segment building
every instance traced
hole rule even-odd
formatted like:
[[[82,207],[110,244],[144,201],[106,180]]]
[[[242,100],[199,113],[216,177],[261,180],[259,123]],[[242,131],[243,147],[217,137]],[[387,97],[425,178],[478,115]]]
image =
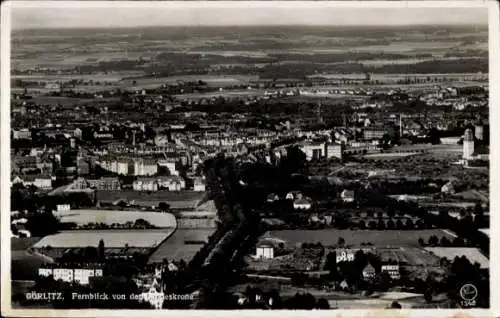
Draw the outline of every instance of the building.
[[[467,160],[472,159],[474,152],[474,137],[471,129],[466,129],[465,134],[464,132],[463,149],[463,159]]]
[[[325,155],[327,159],[334,158],[342,159],[343,155],[343,148],[344,148],[343,144],[331,143],[327,143],[325,146],[326,150],[325,151]]]
[[[450,145],[456,145],[460,142],[461,138],[462,137],[442,137],[444,138],[440,138],[440,140],[441,144]]]
[[[139,178],[133,182],[133,189],[136,191],[158,191],[158,183],[156,179],[154,178],[141,178],[142,177]]]
[[[25,187],[32,185],[40,189],[44,190],[48,190],[52,189],[52,177],[48,175],[44,175],[38,174],[40,175],[27,175],[21,178],[23,180],[22,182]]]
[[[165,189],[171,191],[180,191],[186,188],[186,184],[184,179],[182,177],[176,176],[163,176],[157,178],[157,181],[159,189]]]
[[[194,191],[199,192],[205,192],[206,190],[205,182],[204,182],[203,178],[199,177],[198,177],[194,179]]]
[[[397,280],[401,278],[399,267],[399,265],[382,265],[381,270],[382,273],[388,273],[392,280]]]
[[[366,280],[370,280],[374,278],[376,274],[375,268],[370,264],[367,264],[363,270],[362,273],[364,279]]]
[[[363,131],[363,138],[366,140],[377,140],[381,138],[385,135],[387,134],[391,138],[395,136],[395,129],[392,127],[368,127],[370,128],[365,128]]]
[[[70,204],[60,204],[56,205],[56,212],[61,213],[69,213],[71,211],[71,207]]]
[[[343,202],[350,203],[355,201],[355,194],[353,190],[349,190],[345,189],[346,190],[343,190],[341,194],[341,198]]]
[[[311,200],[309,198],[303,197],[295,200],[294,199],[293,205],[294,209],[299,210],[310,210],[312,206]]]
[[[279,197],[278,195],[274,193],[270,193],[267,198],[267,202],[271,203],[277,201],[279,201]]]
[[[174,175],[178,176],[179,175],[179,171],[176,168],[176,163],[170,160],[159,160],[158,162],[158,166],[163,167],[167,169],[170,175]]]
[[[262,245],[258,245],[256,249],[256,257],[262,259],[273,259],[274,257],[274,249],[271,245],[267,245],[261,244]]]
[[[326,146],[325,148],[325,142],[313,142],[309,141],[311,142],[305,142],[300,146],[301,150],[305,153],[307,161],[322,159],[325,155]]]
[[[337,263],[342,262],[349,262],[354,261],[355,257],[355,254],[353,250],[349,249],[335,249],[336,257],[336,261]]]
[[[103,272],[102,265],[98,264],[87,264],[79,266],[69,266],[59,267],[52,265],[42,265],[38,270],[38,276],[48,277],[52,276],[55,281],[61,280],[65,282],[72,283],[77,283],[81,285],[88,285],[92,277],[103,277]]]
[[[89,188],[94,188],[97,190],[113,191],[117,191],[121,190],[121,184],[118,178],[108,177],[102,177],[99,179],[87,179],[87,183]]]
[[[15,139],[31,139],[31,131],[28,129],[21,129],[19,130],[12,130],[12,138]]]
[[[479,125],[475,125],[475,129],[474,130],[476,139],[481,141],[484,140],[484,128],[483,126],[478,124]]]
[[[156,175],[158,172],[158,165],[156,161],[152,159],[148,159],[141,158],[134,160],[134,175],[137,176],[149,176]]]

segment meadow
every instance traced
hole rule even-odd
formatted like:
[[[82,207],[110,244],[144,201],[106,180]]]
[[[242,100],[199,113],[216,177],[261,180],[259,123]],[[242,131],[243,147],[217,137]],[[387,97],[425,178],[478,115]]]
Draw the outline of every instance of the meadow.
[[[269,231],[263,237],[271,236],[286,241],[289,245],[293,245],[305,243],[313,243],[320,242],[321,244],[329,246],[336,245],[340,237],[344,238],[346,246],[358,246],[362,243],[366,242],[370,242],[377,247],[418,247],[418,238],[428,239],[431,235],[435,235],[440,238],[444,236],[451,240],[455,237],[440,229],[410,230],[348,230],[326,229],[324,230],[289,230]]]
[[[472,263],[476,262],[480,264],[481,268],[489,268],[489,259],[480,252],[478,248],[464,247],[427,247],[426,250],[432,253],[438,257],[444,257],[451,261],[456,257],[465,256]]]
[[[134,222],[139,219],[143,219],[154,226],[162,228],[176,228],[176,221],[175,216],[169,213],[152,212],[142,211],[126,211],[104,210],[72,210],[71,212],[60,215],[56,212],[53,214],[57,217],[60,216],[60,222],[67,223],[75,223],[78,225],[83,225],[91,223],[103,223],[110,225],[114,223],[123,224],[129,222]]]
[[[97,247],[101,238],[104,242],[106,248],[123,248],[126,246],[133,248],[153,248],[159,245],[173,233],[176,229],[170,228],[171,229],[153,230],[86,230],[66,231],[44,237],[32,247],[36,249],[50,246],[53,248],[83,248],[89,246]]]

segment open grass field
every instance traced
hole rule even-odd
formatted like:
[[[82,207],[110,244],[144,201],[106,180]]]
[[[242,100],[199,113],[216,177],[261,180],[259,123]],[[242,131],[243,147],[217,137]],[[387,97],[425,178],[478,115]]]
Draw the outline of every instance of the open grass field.
[[[158,77],[153,77],[121,80],[121,84],[128,85],[133,85],[133,81],[135,80],[135,85],[141,87],[144,85],[156,85],[158,86],[162,84],[174,84],[181,81],[188,82],[188,81],[195,82],[202,81],[206,83],[208,87],[224,87],[238,85],[244,85],[249,84],[250,81],[257,79],[257,76],[231,75],[222,75],[218,76],[212,75],[186,75],[182,76]]]
[[[377,249],[377,252],[380,256],[382,261],[387,261],[390,259],[397,261],[401,264],[412,266],[439,266],[439,257],[430,253],[424,249],[420,248],[408,247],[399,247],[401,248],[381,249]]]
[[[464,256],[468,258],[471,263],[478,262],[481,266],[481,268],[489,268],[489,259],[480,252],[479,249],[466,247],[462,248],[450,247],[427,247],[426,250],[430,252],[439,257],[444,257],[452,261],[455,257],[459,257]]]
[[[95,106],[97,103],[110,102],[115,102],[119,101],[119,97],[114,97],[98,99],[88,98],[74,98],[64,97],[42,96],[35,96],[31,101],[39,105],[60,105],[64,106],[83,105],[91,105]]]
[[[171,209],[195,209],[205,196],[204,192],[185,191],[177,192],[161,191],[148,193],[148,192],[135,191],[129,190],[131,191],[96,191],[97,200],[106,203],[111,203],[117,200],[125,199],[130,201],[134,200],[136,205],[143,206],[150,206],[154,205],[157,206],[161,202],[169,203]]]
[[[451,240],[454,237],[440,229],[412,230],[348,230],[326,229],[324,230],[289,230],[269,231],[263,237],[269,236],[284,240],[289,245],[301,244],[305,242],[310,243],[314,243],[319,242],[326,246],[336,245],[339,237],[344,237],[346,246],[358,246],[364,242],[371,242],[377,247],[418,247],[418,238],[428,239],[432,235],[436,235],[440,238],[444,236]]]
[[[78,225],[84,225],[90,223],[104,223],[110,225],[114,223],[123,224],[127,222],[134,222],[139,219],[143,219],[156,227],[167,228],[176,228],[176,221],[175,216],[169,213],[138,211],[125,211],[103,210],[73,210],[68,213],[60,216],[60,221],[66,223],[74,222]],[[57,217],[57,213],[53,213]]]
[[[177,229],[174,234],[162,243],[150,257],[149,262],[151,263],[162,262],[164,258],[177,260],[184,259],[187,263],[201,248],[203,244],[186,244],[186,241],[195,241],[204,242],[208,241],[208,237],[214,233],[215,228],[210,229]]]
[[[389,160],[403,158],[416,155],[419,154],[416,152],[400,152],[396,153],[377,153],[364,155],[363,157],[369,159]]]
[[[42,239],[33,246],[35,248],[41,248],[49,246],[53,248],[72,248],[92,246],[97,247],[101,238],[104,242],[106,248],[124,248],[126,244],[131,248],[154,248],[160,244],[174,232],[173,228],[169,229],[155,230],[88,230],[66,231],[47,236]]]
[[[479,231],[483,233],[489,237],[490,235],[490,229],[488,228],[486,229],[480,229]]]

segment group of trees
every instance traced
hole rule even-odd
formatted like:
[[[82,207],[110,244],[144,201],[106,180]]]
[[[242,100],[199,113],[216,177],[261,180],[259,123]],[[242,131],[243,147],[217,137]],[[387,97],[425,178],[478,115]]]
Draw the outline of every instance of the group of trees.
[[[431,227],[431,225],[426,223],[422,220],[418,220],[415,222],[409,218],[405,220],[399,219],[393,220],[395,219],[388,219],[387,221],[381,218],[377,219],[379,220],[374,219],[368,220],[370,221],[361,220],[355,225],[360,229],[385,230],[395,230],[393,229],[402,230],[406,230],[404,229],[411,230],[417,228],[422,229]]]
[[[451,240],[445,236],[442,236],[440,240],[436,235],[433,235],[428,238],[427,243],[425,242],[423,238],[419,238],[417,243],[421,246],[427,246],[438,247],[436,246],[445,247],[463,247],[468,245],[465,240],[459,237],[456,237],[452,240]]]

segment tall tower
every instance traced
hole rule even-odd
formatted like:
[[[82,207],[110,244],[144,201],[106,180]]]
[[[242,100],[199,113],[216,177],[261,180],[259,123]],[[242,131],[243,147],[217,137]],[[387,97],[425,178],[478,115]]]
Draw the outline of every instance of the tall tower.
[[[134,131],[136,130],[132,131],[132,143],[135,148],[136,142],[136,131]]]
[[[401,139],[403,135],[402,117],[402,114],[400,114],[399,117],[399,133]]]
[[[317,107],[317,113],[318,119],[318,123],[322,124],[323,123],[323,119],[321,111],[321,106],[322,108],[321,102],[318,102]]]
[[[484,138],[484,127],[480,124],[476,124],[475,127],[475,135],[476,139],[482,141]]]
[[[466,159],[471,159],[474,152],[474,138],[473,133],[471,129],[466,129],[464,134],[463,147],[463,158]]]

